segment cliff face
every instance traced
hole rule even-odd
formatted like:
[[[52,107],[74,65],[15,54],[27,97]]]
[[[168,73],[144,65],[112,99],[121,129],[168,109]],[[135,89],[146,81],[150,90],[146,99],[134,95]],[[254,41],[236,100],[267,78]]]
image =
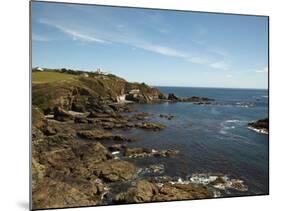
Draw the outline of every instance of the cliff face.
[[[54,107],[58,106],[68,110],[82,111],[86,109],[87,110],[98,103],[106,104],[116,102],[120,99],[120,95],[127,100],[134,101],[138,103],[149,103],[160,98],[162,95],[159,90],[150,87],[143,83],[130,83],[123,79],[113,75],[94,74],[85,76],[82,74],[78,75],[74,75],[67,73],[62,73],[51,71],[47,72],[33,72],[32,77],[33,77],[32,84],[32,104],[39,108],[47,114],[48,112],[53,110]]]

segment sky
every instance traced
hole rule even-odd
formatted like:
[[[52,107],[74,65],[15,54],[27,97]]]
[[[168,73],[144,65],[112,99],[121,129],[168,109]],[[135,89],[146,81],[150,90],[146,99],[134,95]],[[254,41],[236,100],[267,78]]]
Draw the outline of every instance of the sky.
[[[215,87],[230,88],[253,88],[264,89],[268,87],[268,17],[215,14],[207,13],[128,8],[56,3],[32,2],[32,67],[67,68],[81,70],[94,71],[98,68],[124,78],[132,82],[144,82],[150,85],[157,86]]]

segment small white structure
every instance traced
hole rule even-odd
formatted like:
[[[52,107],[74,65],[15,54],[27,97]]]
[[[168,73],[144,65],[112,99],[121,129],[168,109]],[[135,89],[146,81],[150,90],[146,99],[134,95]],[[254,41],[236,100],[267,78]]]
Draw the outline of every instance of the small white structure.
[[[124,93],[123,95],[117,96],[117,102],[120,103],[127,101],[126,100],[126,96]]]
[[[35,70],[40,71],[44,71],[44,69],[40,67],[36,67]]]
[[[89,74],[85,73],[82,73],[81,76],[85,77],[89,77]]]
[[[140,90],[138,89],[133,89],[129,91],[129,94],[139,94]]]
[[[102,75],[109,75],[111,73],[103,71],[102,71],[99,67],[95,73]]]

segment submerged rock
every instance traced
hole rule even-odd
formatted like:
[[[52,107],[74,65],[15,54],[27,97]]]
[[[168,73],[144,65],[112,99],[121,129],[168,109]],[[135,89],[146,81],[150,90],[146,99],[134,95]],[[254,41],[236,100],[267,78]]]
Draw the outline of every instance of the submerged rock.
[[[143,129],[154,130],[152,131],[157,131],[161,130],[165,128],[165,125],[164,125],[160,123],[147,122],[144,122],[136,124],[136,127]]]
[[[152,114],[144,112],[139,112],[141,113],[134,114],[132,117],[133,120],[144,120],[151,116],[152,116]]]
[[[174,156],[178,154],[178,151],[176,150],[157,150],[145,148],[137,147],[139,148],[126,148],[124,152],[124,156],[132,158],[147,157],[152,157],[150,156],[159,157],[170,157]]]
[[[161,118],[165,118],[169,120],[171,120],[176,117],[173,115],[160,114],[159,117]]]

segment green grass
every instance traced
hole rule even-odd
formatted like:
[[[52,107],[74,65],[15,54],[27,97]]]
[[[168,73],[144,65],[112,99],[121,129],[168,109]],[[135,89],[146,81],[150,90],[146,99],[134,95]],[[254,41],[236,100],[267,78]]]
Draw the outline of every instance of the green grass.
[[[32,83],[47,83],[59,81],[68,81],[77,78],[77,76],[69,74],[63,73],[54,72],[50,72],[44,71],[46,72],[32,72]]]

